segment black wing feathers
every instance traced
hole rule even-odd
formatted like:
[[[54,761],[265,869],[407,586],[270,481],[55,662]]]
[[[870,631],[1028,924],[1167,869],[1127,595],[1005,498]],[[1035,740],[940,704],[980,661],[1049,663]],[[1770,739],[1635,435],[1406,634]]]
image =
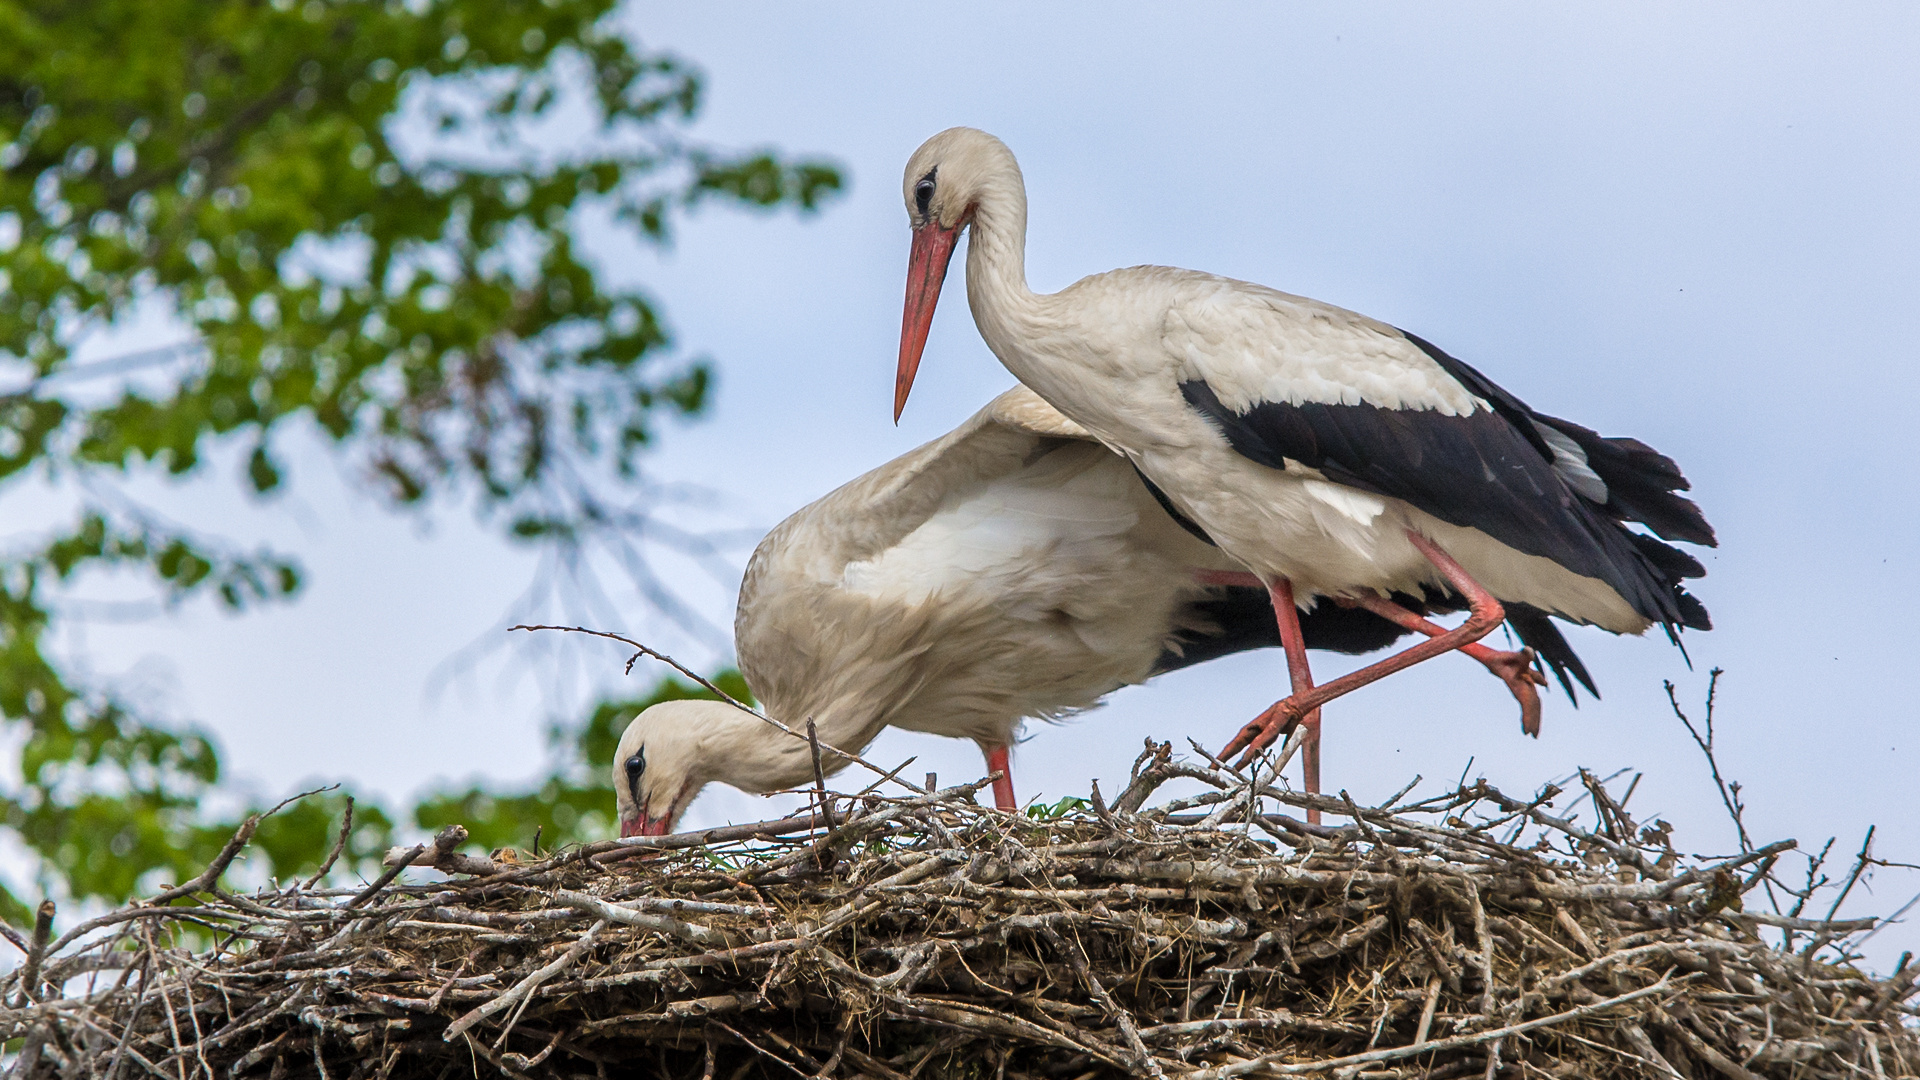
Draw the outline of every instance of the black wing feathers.
[[[1189,604],[1181,621],[1207,628],[1177,634],[1178,647],[1165,650],[1151,673],[1157,675],[1242,651],[1281,646],[1270,598],[1263,589],[1240,586],[1213,589],[1208,597]],[[1362,608],[1321,601],[1302,618],[1302,634],[1308,648],[1358,656],[1384,648],[1409,632]],[[1524,604],[1507,604],[1508,622],[1515,634],[1551,668],[1577,707],[1569,672],[1598,699],[1599,694],[1581,661],[1545,613]],[[1452,592],[1426,601],[1396,592],[1393,601],[1422,616],[1460,611],[1467,605]],[[1181,527],[1205,543],[1218,547],[1207,533],[1174,507],[1164,492],[1136,468],[1136,474],[1159,505]]]
[[[1260,403],[1244,414],[1230,411],[1203,380],[1180,384],[1189,403],[1219,423],[1235,451],[1262,464],[1283,469],[1288,459],[1317,470],[1334,482],[1402,500],[1451,523],[1479,529],[1520,550],[1555,558],[1562,522],[1573,497],[1544,457],[1496,414],[1478,411],[1468,416],[1447,416],[1431,410],[1389,409],[1367,404],[1352,405]],[[1598,576],[1591,567],[1569,566],[1577,572]]]
[[[1446,353],[1435,345],[1401,329],[1400,334],[1424,352],[1471,393],[1484,400],[1549,462],[1554,456],[1552,449],[1528,422],[1536,416],[1529,407],[1476,369]]]
[[[1547,613],[1524,603],[1503,603],[1507,621],[1523,644],[1533,649],[1542,661],[1551,669],[1572,702],[1577,706],[1578,699],[1570,678],[1578,681],[1596,700],[1600,695],[1589,673]]]
[[[1653,570],[1617,526],[1600,518],[1553,473],[1551,462],[1498,414],[1479,410],[1466,416],[1448,416],[1432,410],[1389,409],[1367,404],[1352,405],[1260,403],[1245,413],[1232,413],[1203,381],[1180,384],[1189,402],[1218,423],[1236,452],[1277,469],[1289,459],[1319,471],[1330,481],[1401,500],[1454,525],[1478,529],[1513,549],[1554,560],[1575,573],[1604,580],[1646,617],[1663,622],[1678,621],[1678,607],[1656,582]]]
[[[1418,336],[1400,331],[1472,392],[1484,398],[1532,440],[1550,460],[1553,455],[1531,424],[1545,424],[1571,439],[1579,448],[1589,468],[1606,485],[1608,498],[1601,510],[1614,521],[1642,523],[1660,538],[1717,547],[1716,535],[1696,503],[1676,493],[1691,489],[1677,463],[1639,440],[1626,437],[1606,437],[1583,425],[1537,412],[1471,367]],[[1679,579],[1703,577],[1705,570],[1693,556],[1631,530],[1623,530],[1641,554],[1665,574],[1679,618],[1668,620],[1670,637],[1673,623],[1699,631],[1712,628],[1705,606],[1679,586]]]
[[[1609,497],[1605,507],[1609,515],[1621,520],[1642,523],[1663,539],[1688,542],[1710,547],[1718,544],[1713,530],[1695,503],[1675,493],[1691,487],[1675,462],[1634,438],[1604,437],[1582,425],[1536,413],[1537,420],[1565,434],[1579,446],[1592,469],[1607,486]]]
[[[1696,506],[1671,492],[1686,485],[1674,463],[1634,440],[1607,440],[1582,427],[1537,414],[1472,368],[1409,334],[1408,338],[1493,409],[1451,416],[1432,410],[1343,404],[1259,402],[1243,413],[1229,410],[1203,379],[1179,384],[1188,404],[1215,421],[1238,454],[1270,467],[1284,469],[1289,460],[1319,471],[1330,481],[1404,501],[1450,524],[1477,529],[1517,551],[1551,559],[1575,573],[1605,581],[1645,617],[1664,624],[1706,628],[1704,609],[1679,588],[1679,578],[1699,576],[1699,564],[1683,553],[1621,527],[1621,520],[1640,520],[1673,539],[1712,538]],[[1593,472],[1609,487],[1605,507],[1578,495],[1556,469],[1553,449],[1534,425],[1545,422],[1579,446]]]
[[[1404,330],[1400,332],[1475,395],[1487,401],[1551,461],[1552,449],[1540,438],[1531,423],[1546,424],[1572,439],[1587,458],[1588,465],[1610,489],[1607,510],[1616,519],[1643,523],[1664,539],[1716,546],[1715,534],[1695,503],[1673,493],[1691,488],[1676,462],[1634,438],[1604,437],[1580,424],[1536,412],[1475,369],[1421,338]]]
[[[1705,569],[1691,554],[1668,545],[1653,537],[1629,531],[1625,533],[1643,555],[1671,580],[1695,579],[1705,576]]]

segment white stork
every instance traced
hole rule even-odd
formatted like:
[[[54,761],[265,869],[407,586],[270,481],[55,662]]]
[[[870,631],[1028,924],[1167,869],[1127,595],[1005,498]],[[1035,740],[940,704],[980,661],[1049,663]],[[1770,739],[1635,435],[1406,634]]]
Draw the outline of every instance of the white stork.
[[[1015,809],[1007,751],[1024,717],[1055,718],[1089,707],[1118,687],[1224,654],[1281,642],[1263,590],[1231,584],[1233,564],[1169,513],[1132,468],[1023,387],[1015,387],[950,434],[881,466],[795,513],[761,541],[743,581],[734,630],[741,671],[768,715],[800,729],[811,718],[822,746],[860,753],[887,725],[975,740],[1002,778],[993,789],[1000,808]],[[613,771],[623,835],[665,833],[706,783],[720,781],[753,793],[808,785],[813,779],[811,745],[725,703],[691,699],[654,705],[634,720],[620,741]],[[1302,620],[1306,646],[1354,653],[1384,648],[1406,630],[1363,610],[1326,604]],[[1538,703],[1531,681],[1519,684],[1524,724],[1537,723]],[[1556,638],[1540,643],[1550,662],[1579,664]],[[1517,653],[1490,654],[1481,660],[1496,668]],[[822,764],[836,771],[846,760],[828,753]]]
[[[1294,691],[1244,728],[1223,753],[1256,753],[1300,721],[1317,736],[1318,706],[1366,683],[1482,637],[1508,613],[1547,614],[1621,633],[1710,627],[1707,612],[1680,584],[1705,572],[1695,559],[1654,537],[1713,545],[1714,534],[1695,505],[1674,493],[1689,486],[1673,462],[1635,440],[1603,438],[1585,427],[1535,412],[1475,370],[1419,338],[1350,311],[1241,281],[1188,270],[1142,266],[1087,277],[1055,294],[1035,294],[1024,280],[1027,199],[1020,169],[1005,144],[982,131],[956,127],[931,138],[910,157],[903,190],[913,234],[895,398],[896,421],[912,384],[950,257],[962,229],[969,231],[966,284],[977,327],[993,352],[1020,381],[1131,462],[1228,555],[1267,585],[1286,646]],[[1313,686],[1295,615],[1319,596],[1353,602],[1430,635],[1430,640],[1317,688]],[[1389,594],[1452,590],[1470,603],[1471,616],[1451,632],[1394,609]],[[1307,786],[1318,787],[1309,752]]]

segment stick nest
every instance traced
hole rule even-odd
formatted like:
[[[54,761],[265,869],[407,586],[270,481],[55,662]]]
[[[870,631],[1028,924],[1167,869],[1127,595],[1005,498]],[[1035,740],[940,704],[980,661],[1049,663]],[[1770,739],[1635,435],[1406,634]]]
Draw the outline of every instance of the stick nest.
[[[604,842],[532,863],[459,854],[460,830],[394,856],[386,878],[358,890],[290,886],[234,896],[217,888],[224,860],[195,882],[36,943],[27,963],[0,984],[17,1077],[291,1078],[655,1075],[677,1077],[1017,1077],[1335,1075],[1346,1077],[1898,1077],[1920,1073],[1913,1003],[1920,963],[1878,979],[1849,966],[1848,941],[1876,925],[1741,910],[1791,841],[1712,861],[1677,855],[1662,828],[1640,829],[1598,781],[1582,773],[1592,831],[1549,809],[1557,789],[1516,801],[1480,783],[1427,801],[1364,809],[1341,797],[1303,796],[1233,772],[1173,762],[1163,745],[1144,755],[1126,792],[1048,817],[1006,815],[974,805],[978,783],[912,797],[840,796],[821,814],[694,834]],[[1175,775],[1202,780],[1205,793],[1142,811],[1149,792]],[[422,863],[450,873],[447,881],[405,885],[399,871]],[[1299,810],[1318,809],[1330,824],[1308,825]]]

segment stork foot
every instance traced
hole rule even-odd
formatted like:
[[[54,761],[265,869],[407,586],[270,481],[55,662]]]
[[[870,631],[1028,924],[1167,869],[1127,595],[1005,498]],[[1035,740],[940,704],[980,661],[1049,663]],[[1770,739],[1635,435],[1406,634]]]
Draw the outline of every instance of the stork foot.
[[[1244,750],[1236,766],[1245,767],[1262,751],[1293,732],[1307,711],[1297,706],[1296,695],[1278,701],[1245,726],[1219,754],[1221,760],[1227,759]]]
[[[1542,708],[1538,689],[1547,685],[1546,677],[1535,667],[1535,652],[1531,647],[1518,651],[1497,650],[1476,646],[1468,646],[1463,649],[1504,682],[1521,707],[1523,732],[1536,738],[1540,731]]]

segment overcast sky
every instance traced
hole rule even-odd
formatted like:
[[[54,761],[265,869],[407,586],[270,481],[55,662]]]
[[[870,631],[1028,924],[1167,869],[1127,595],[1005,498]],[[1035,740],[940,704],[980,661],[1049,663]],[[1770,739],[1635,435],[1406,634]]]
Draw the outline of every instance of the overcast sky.
[[[1325,780],[1363,800],[1387,795],[1417,774],[1450,785],[1466,768],[1516,792],[1586,767],[1646,771],[1633,808],[1676,822],[1682,847],[1724,851],[1732,841],[1704,768],[1664,701],[1663,679],[1697,709],[1711,667],[1721,667],[1722,766],[1745,782],[1755,836],[1852,842],[1873,822],[1885,857],[1920,858],[1920,823],[1911,794],[1920,754],[1908,675],[1917,495],[1912,460],[1920,191],[1920,10],[1908,5],[1044,5],[963,5],[634,4],[627,21],[647,42],[695,60],[710,76],[700,138],[830,155],[847,167],[852,190],[812,221],[703,210],[665,256],[597,239],[610,271],[659,297],[683,349],[713,357],[721,377],[710,417],[667,430],[655,474],[724,491],[727,514],[762,528],[849,478],[944,432],[1012,382],[975,332],[954,274],[905,420],[888,422],[908,232],[898,190],[905,158],[929,134],[958,123],[993,131],[1019,155],[1031,196],[1028,274],[1040,291],[1118,266],[1159,263],[1224,273],[1345,306],[1413,331],[1474,365],[1538,409],[1647,442],[1681,462],[1721,540],[1697,589],[1718,628],[1687,638],[1693,669],[1663,640],[1569,632],[1606,696],[1575,711],[1555,693],[1538,742],[1522,738],[1508,694],[1474,662],[1444,656],[1328,708]],[[297,496],[258,506],[234,494],[230,478],[178,499],[234,536],[296,551],[310,570],[309,594],[291,609],[236,619],[191,610],[165,622],[89,628],[84,639],[101,671],[148,684],[179,714],[218,731],[232,769],[268,792],[336,776],[397,796],[452,777],[531,777],[542,764],[544,707],[512,647],[435,684],[450,654],[493,630],[533,565],[456,512],[425,521],[397,520],[353,498],[318,451],[305,455]],[[1020,794],[1082,794],[1093,775],[1111,792],[1147,735],[1218,744],[1286,688],[1282,658],[1266,651],[1171,676],[1066,725],[1039,728],[1014,756]],[[948,780],[979,775],[972,745],[891,733],[869,755],[892,763],[912,753]],[[695,804],[689,823],[763,817],[765,802],[718,791]],[[630,625],[706,664],[722,659],[634,607]],[[1920,883],[1887,871],[1860,910],[1892,910]],[[689,589],[718,624],[731,622],[731,582]],[[1877,944],[1914,947],[1920,934],[1899,926]]]

